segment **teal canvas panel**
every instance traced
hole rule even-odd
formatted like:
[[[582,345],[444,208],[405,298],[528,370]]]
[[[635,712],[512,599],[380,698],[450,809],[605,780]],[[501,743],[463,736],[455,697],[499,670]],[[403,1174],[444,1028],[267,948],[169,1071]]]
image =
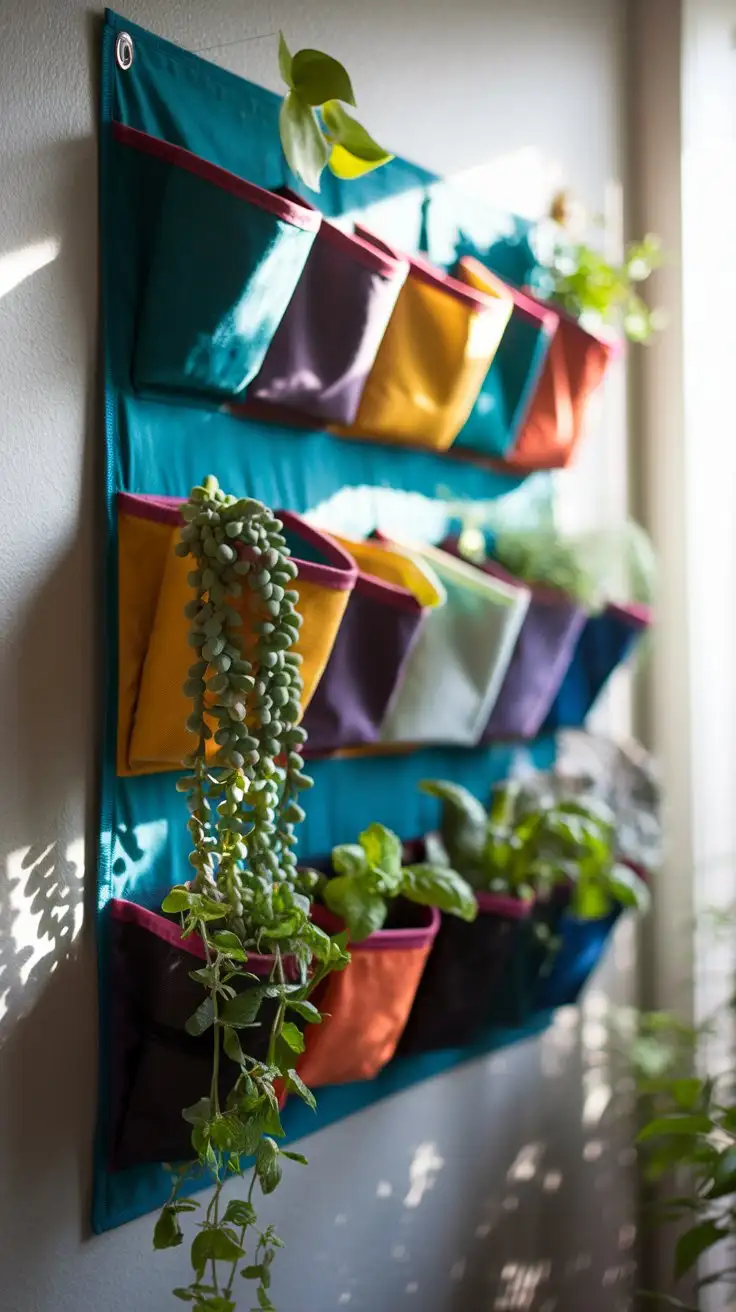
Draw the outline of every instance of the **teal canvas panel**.
[[[500,344],[469,418],[457,438],[458,447],[466,447],[483,454],[502,459],[512,450],[535,391],[550,346],[551,336],[542,323],[532,318],[515,305]]]
[[[113,122],[148,134],[269,189],[293,182],[284,164],[277,129],[279,98],[172,46],[108,12],[103,36],[101,166],[107,537],[106,547],[105,702],[98,873],[101,1083],[95,1178],[94,1225],[103,1230],[155,1207],[161,1200],[162,1168],[112,1174],[107,1169],[108,1014],[105,906],[114,893],[152,906],[168,885],[184,877],[186,837],[181,796],[175,792],[173,774],[119,780],[114,772],[117,707],[117,575],[115,498],[118,491],[186,496],[191,485],[212,471],[229,491],[256,496],[272,505],[300,512],[319,510],[350,493],[377,507],[383,496],[422,496],[438,501],[489,500],[521,487],[520,480],[496,474],[458,458],[334,439],[326,434],[235,419],[206,397],[144,396],[133,387],[133,361],[167,193],[168,165],[113,138]],[[439,748],[407,756],[314,762],[315,784],[299,845],[302,856],[326,854],[335,843],[353,837],[368,821],[380,818],[410,839],[433,825],[436,812],[415,786],[422,777],[447,774],[482,795],[510,767],[508,749],[484,748],[467,751]],[[327,215],[380,210],[382,235],[414,247],[423,239],[431,174],[404,161],[399,160],[354,184],[327,177],[318,203]],[[337,1091],[323,1114],[330,1120],[432,1072],[414,1065],[387,1073],[387,1084]],[[115,41],[121,29],[132,36],[135,59],[126,71],[115,65]],[[546,742],[533,752],[540,765],[552,759],[553,743]],[[530,504],[539,505],[539,480],[530,494]],[[447,1055],[447,1065],[474,1053]],[[487,1037],[486,1049],[504,1039],[496,1035]]]
[[[315,238],[320,216],[287,200],[266,192],[167,143],[166,154],[157,156],[167,175],[137,335],[134,372],[136,387],[224,400],[239,397],[260,369],[275,332],[296,289]],[[127,139],[129,148],[147,151],[164,146],[158,140],[132,133]]]

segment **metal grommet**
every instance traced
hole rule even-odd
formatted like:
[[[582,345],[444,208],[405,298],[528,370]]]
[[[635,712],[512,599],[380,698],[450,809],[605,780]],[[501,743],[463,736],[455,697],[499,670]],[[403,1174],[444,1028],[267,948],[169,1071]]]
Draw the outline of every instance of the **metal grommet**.
[[[119,68],[124,71],[128,71],[132,65],[134,57],[134,46],[132,38],[127,32],[122,31],[118,35],[115,47],[115,54],[116,62]]]

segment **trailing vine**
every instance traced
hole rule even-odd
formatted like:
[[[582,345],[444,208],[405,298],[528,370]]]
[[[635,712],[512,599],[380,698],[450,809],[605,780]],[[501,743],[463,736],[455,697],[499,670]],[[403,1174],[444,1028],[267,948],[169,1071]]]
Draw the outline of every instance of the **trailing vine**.
[[[300,754],[306,735],[300,725],[301,657],[294,649],[301,623],[293,584],[297,574],[279,519],[259,501],[228,496],[212,476],[193,490],[182,511],[185,522],[176,553],[194,558],[189,580],[194,595],[186,608],[193,659],[184,688],[194,707],[186,723],[196,740],[177,787],[187,795],[193,876],[189,884],[173,888],[163,902],[163,912],[180,916],[184,937],[196,936],[202,943],[205,964],[191,975],[204,989],[204,998],[186,1025],[191,1036],[213,1032],[211,1089],[182,1114],[192,1126],[193,1162],[172,1170],[172,1188],[154,1231],[155,1248],[176,1247],[184,1241],[179,1218],[201,1206],[187,1194],[187,1185],[206,1172],[215,1184],[191,1246],[192,1280],[173,1294],[199,1312],[235,1312],[237,1274],[256,1283],[257,1311],[273,1309],[269,1294],[271,1263],[281,1242],[271,1225],[260,1231],[254,1199],[256,1185],[267,1195],[280,1183],[283,1157],[306,1165],[306,1158],[281,1148],[280,1092],[292,1092],[313,1108],[316,1101],[295,1070],[304,1042],[302,1026],[322,1021],[309,996],[328,972],[348,964],[344,935],[331,939],[310,921],[311,895],[318,876],[297,870],[295,826],[305,817],[298,796],[313,785]],[[225,1184],[244,1174],[248,1158],[255,1158],[247,1198],[224,1200]],[[258,1034],[265,1013],[270,1020],[269,1038],[257,1057],[248,1052],[242,1031]],[[272,956],[273,968],[265,981],[245,970],[249,952]],[[238,1070],[229,1092],[224,1092],[225,1057]],[[253,641],[246,645],[240,610],[246,613]]]

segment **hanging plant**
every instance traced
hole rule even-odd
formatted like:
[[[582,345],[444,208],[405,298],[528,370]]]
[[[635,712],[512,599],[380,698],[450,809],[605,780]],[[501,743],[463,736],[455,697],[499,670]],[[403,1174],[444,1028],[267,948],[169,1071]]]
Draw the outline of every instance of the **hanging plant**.
[[[293,173],[313,191],[320,191],[320,178],[325,165],[339,179],[354,179],[387,163],[393,159],[344,108],[344,104],[354,107],[356,103],[351,81],[343,65],[333,58],[317,50],[302,49],[292,56],[281,32],[279,38],[279,67],[283,80],[289,88],[280,108],[279,125],[282,145],[287,162]]]
[[[279,520],[258,501],[225,496],[212,476],[194,490],[182,511],[185,523],[176,551],[195,562],[189,579],[194,595],[186,609],[193,660],[185,690],[194,707],[186,725],[198,738],[177,788],[188,796],[192,882],[173,888],[162,904],[163,912],[180,916],[183,934],[201,938],[207,963],[191,975],[203,988],[203,1000],[186,1025],[190,1035],[212,1034],[213,1049],[211,1089],[182,1114],[192,1126],[193,1163],[173,1171],[171,1195],[156,1224],[153,1246],[166,1249],[183,1243],[179,1217],[200,1207],[187,1193],[187,1183],[206,1171],[215,1185],[191,1246],[192,1281],[173,1292],[199,1312],[235,1312],[237,1274],[255,1282],[259,1309],[270,1310],[270,1266],[280,1242],[272,1226],[260,1230],[254,1200],[256,1185],[267,1195],[281,1180],[283,1158],[305,1163],[303,1156],[281,1149],[280,1091],[292,1092],[314,1108],[315,1098],[294,1070],[304,1048],[303,1025],[320,1023],[320,1013],[308,998],[328,972],[348,964],[342,936],[332,939],[310,922],[311,895],[317,877],[296,867],[295,827],[305,815],[298,798],[313,782],[304,772],[301,748],[306,736],[300,725],[301,657],[293,650],[301,622],[293,582],[297,572]],[[248,1054],[247,1036],[266,1004],[273,1015],[265,1060]],[[223,1200],[224,1184],[244,1174],[243,1158],[256,1158],[247,1198]],[[247,587],[251,594],[252,644],[247,650],[239,613],[230,603]],[[274,968],[265,984],[246,971],[249,951],[272,955]],[[222,1053],[238,1066],[237,1080],[223,1105],[219,1091]],[[213,735],[218,752],[208,763],[205,747]]]
[[[397,835],[381,824],[373,823],[359,835],[358,843],[337,845],[332,851],[333,878],[319,877],[319,892],[326,906],[344,921],[351,941],[357,943],[384,927],[393,902],[399,897],[421,905],[434,907],[467,921],[475,920],[478,906],[470,886],[445,860],[436,864],[429,860],[405,865],[402,861],[402,844]]]
[[[554,226],[551,252],[537,275],[536,288],[543,297],[593,328],[597,325],[622,327],[626,337],[633,342],[646,343],[665,323],[661,311],[651,311],[638,291],[641,286],[662,263],[663,258],[660,238],[648,233],[641,241],[631,243],[625,250],[623,261],[619,264],[608,261],[601,252],[585,242],[574,239],[573,234],[579,223],[576,207],[567,193],[561,192],[552,201],[550,217]]]

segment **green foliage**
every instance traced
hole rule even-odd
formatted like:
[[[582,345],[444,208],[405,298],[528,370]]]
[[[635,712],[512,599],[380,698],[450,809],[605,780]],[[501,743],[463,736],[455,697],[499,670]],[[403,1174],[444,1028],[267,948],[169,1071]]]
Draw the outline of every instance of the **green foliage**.
[[[283,1175],[278,1088],[280,1083],[314,1106],[314,1099],[293,1068],[305,1042],[298,1023],[319,1023],[322,1017],[308,997],[330,971],[347,965],[344,935],[331,939],[310,923],[313,880],[297,871],[294,827],[305,814],[296,799],[313,783],[303,771],[304,732],[298,725],[301,691],[300,658],[293,650],[301,623],[293,583],[297,573],[278,519],[257,500],[225,496],[214,478],[207,478],[186,503],[179,554],[195,558],[190,580],[195,595],[186,608],[194,659],[184,690],[194,705],[187,724],[198,740],[177,786],[188,798],[192,882],[172,889],[161,904],[166,913],[180,916],[184,936],[196,935],[203,945],[206,964],[190,973],[205,995],[185,1026],[191,1036],[211,1036],[213,1057],[210,1088],[181,1114],[192,1127],[193,1163],[173,1172],[171,1194],[156,1223],[153,1246],[168,1249],[184,1242],[178,1215],[198,1210],[199,1204],[181,1194],[191,1174],[208,1171],[215,1185],[191,1244],[192,1283],[175,1289],[175,1297],[199,1312],[235,1312],[233,1288],[236,1273],[255,1281],[259,1309],[270,1309],[270,1266],[280,1241],[270,1226],[261,1232],[253,1199],[257,1185],[265,1195],[275,1191]],[[239,614],[230,603],[245,586],[251,588],[255,644],[247,659]],[[265,1001],[273,1010],[266,1058],[255,1059],[248,1051],[248,1033],[259,1021]],[[256,1159],[247,1198],[230,1200],[221,1215],[224,1184],[244,1173],[247,1157]],[[246,970],[250,951],[271,953],[274,969],[265,983]],[[220,1104],[220,1072],[223,1053],[239,1070],[225,1106]],[[287,982],[284,959],[296,960],[299,982]],[[213,737],[217,752],[209,760],[207,748]]]
[[[421,789],[443,802],[439,835],[433,839],[433,857],[460,872],[472,888],[530,900],[537,895],[545,900],[556,885],[571,887],[571,911],[583,920],[607,916],[617,904],[641,910],[649,906],[646,885],[631,869],[616,862],[616,820],[608,807],[594,797],[542,797],[525,789],[520,780],[511,780],[495,786],[489,811],[466,789],[453,783],[443,780],[422,782]]]
[[[661,322],[661,316],[649,309],[637,289],[662,263],[661,243],[656,236],[649,234],[642,241],[633,243],[626,250],[623,262],[619,265],[611,263],[596,249],[584,243],[571,243],[562,236],[555,246],[550,262],[539,275],[538,289],[545,297],[577,319],[589,320],[592,324],[621,326],[627,338],[636,343],[648,342]]]
[[[472,890],[463,878],[446,863],[439,865],[428,862],[416,865],[402,866],[402,841],[383,825],[373,823],[360,835],[358,843],[333,848],[332,863],[336,875],[322,884],[322,896],[327,906],[344,920],[351,941],[359,942],[383,927],[388,914],[390,901],[401,896],[419,904],[433,906],[468,921],[473,920],[478,912]]]
[[[311,190],[319,191],[322,172],[326,164],[336,176],[345,179],[355,178],[390,161],[394,157],[380,147],[356,119],[347,113],[340,102],[355,106],[355,97],[348,73],[338,61],[318,50],[304,49],[291,56],[282,32],[279,37],[279,69],[288,89],[280,110],[279,123],[283,150],[290,168]],[[321,116],[314,111],[321,107]]]

